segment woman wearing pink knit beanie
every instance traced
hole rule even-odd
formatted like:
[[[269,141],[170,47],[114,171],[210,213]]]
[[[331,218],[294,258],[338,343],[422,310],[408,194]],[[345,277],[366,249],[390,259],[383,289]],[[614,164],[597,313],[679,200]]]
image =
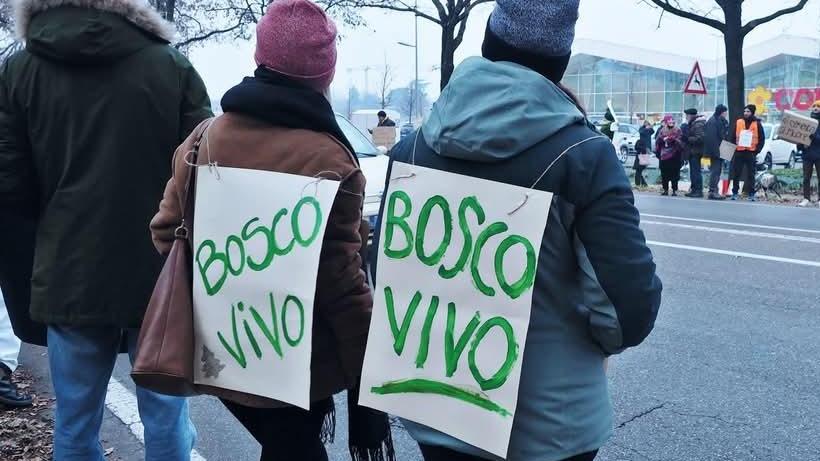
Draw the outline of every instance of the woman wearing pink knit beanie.
[[[372,299],[362,267],[361,250],[368,234],[367,224],[361,220],[365,181],[352,147],[337,124],[333,110],[325,96],[335,75],[337,28],[320,7],[306,0],[275,0],[258,24],[255,58],[258,65],[253,77],[248,77],[227,92],[222,99],[223,116],[203,123],[177,151],[174,170],[178,175],[169,183],[159,212],[152,222],[153,238],[160,251],[167,252],[174,237],[172,232],[182,221],[178,184],[185,184],[185,158],[206,128],[208,142],[200,145],[199,162],[209,159],[220,166],[272,171],[311,177],[324,177],[342,181],[329,217],[322,249],[315,296],[311,367],[311,410],[307,411],[271,400],[263,409],[223,400],[225,405],[261,444],[263,461],[327,461],[324,442],[332,440],[335,427],[334,395],[348,390],[349,444],[352,458],[358,461],[381,461],[394,459],[389,422],[385,414],[359,406],[356,401],[372,307]],[[270,380],[287,380],[288,376],[272,375]]]
[[[326,92],[334,78],[337,55],[336,45],[337,33],[336,26],[320,7],[310,1],[302,0],[275,0],[270,6],[267,12],[260,20],[257,27],[257,43],[255,55],[256,64],[291,78],[321,93]]]

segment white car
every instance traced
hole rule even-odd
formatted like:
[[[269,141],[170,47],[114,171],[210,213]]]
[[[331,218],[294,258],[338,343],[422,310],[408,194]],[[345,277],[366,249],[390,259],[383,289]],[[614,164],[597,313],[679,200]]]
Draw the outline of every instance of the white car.
[[[798,154],[796,145],[787,141],[780,139],[777,135],[780,125],[763,124],[766,138],[763,150],[757,155],[757,162],[758,166],[763,166],[767,169],[771,170],[774,165],[781,165],[790,168],[794,168]]]
[[[364,218],[368,220],[372,233],[376,228],[381,201],[388,169],[389,158],[385,149],[378,148],[363,133],[344,117],[337,114],[336,118],[339,126],[351,144],[360,163],[360,166],[367,181],[365,194],[363,214]]]
[[[619,158],[622,163],[627,163],[630,155],[636,155],[634,146],[640,138],[639,130],[637,126],[629,124],[619,124],[617,133],[614,134],[613,143]]]

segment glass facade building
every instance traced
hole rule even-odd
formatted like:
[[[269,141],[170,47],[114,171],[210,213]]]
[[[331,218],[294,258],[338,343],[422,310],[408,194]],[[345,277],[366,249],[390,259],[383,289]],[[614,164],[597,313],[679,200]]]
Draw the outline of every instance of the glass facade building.
[[[685,108],[695,107],[703,113],[710,113],[718,103],[726,103],[726,74],[710,78],[705,75],[717,75],[713,60],[711,73],[703,68],[708,95],[683,94],[683,90],[690,72],[680,72],[682,66],[678,65],[676,70],[665,69],[663,55],[657,52],[657,61],[640,64],[598,56],[582,52],[574,55],[562,82],[577,95],[593,118],[604,114],[609,99],[619,117],[641,120],[646,117],[657,119],[666,114],[680,115]],[[790,55],[779,51],[775,55],[746,66],[746,86],[747,100],[766,105],[769,118],[776,118],[784,108],[801,109],[820,97],[820,42],[818,42],[818,56],[812,57]]]

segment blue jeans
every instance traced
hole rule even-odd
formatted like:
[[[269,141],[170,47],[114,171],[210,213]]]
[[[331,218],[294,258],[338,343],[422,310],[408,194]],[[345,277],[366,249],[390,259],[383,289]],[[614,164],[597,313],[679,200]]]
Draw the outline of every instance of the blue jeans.
[[[99,438],[108,385],[123,336],[127,341],[129,353],[132,363],[135,355],[138,330],[121,330],[109,327],[65,327],[50,325],[48,329],[48,347],[51,376],[57,401],[54,436],[54,461],[105,461]],[[166,461],[189,460],[196,437],[196,431],[189,417],[187,399],[162,395],[137,387],[136,392],[140,417],[145,429],[145,461]]]

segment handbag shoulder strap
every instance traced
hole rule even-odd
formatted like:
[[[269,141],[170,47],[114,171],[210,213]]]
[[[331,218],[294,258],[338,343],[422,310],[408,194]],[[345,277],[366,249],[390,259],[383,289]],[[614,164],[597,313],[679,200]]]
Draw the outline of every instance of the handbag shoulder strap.
[[[210,119],[200,131],[191,150],[186,153],[186,157],[183,160],[187,167],[187,177],[184,189],[182,194],[180,194],[181,208],[183,210],[182,221],[175,231],[175,237],[179,239],[188,239],[192,232],[194,209],[194,197],[196,185],[198,158],[200,148],[214,119]]]

